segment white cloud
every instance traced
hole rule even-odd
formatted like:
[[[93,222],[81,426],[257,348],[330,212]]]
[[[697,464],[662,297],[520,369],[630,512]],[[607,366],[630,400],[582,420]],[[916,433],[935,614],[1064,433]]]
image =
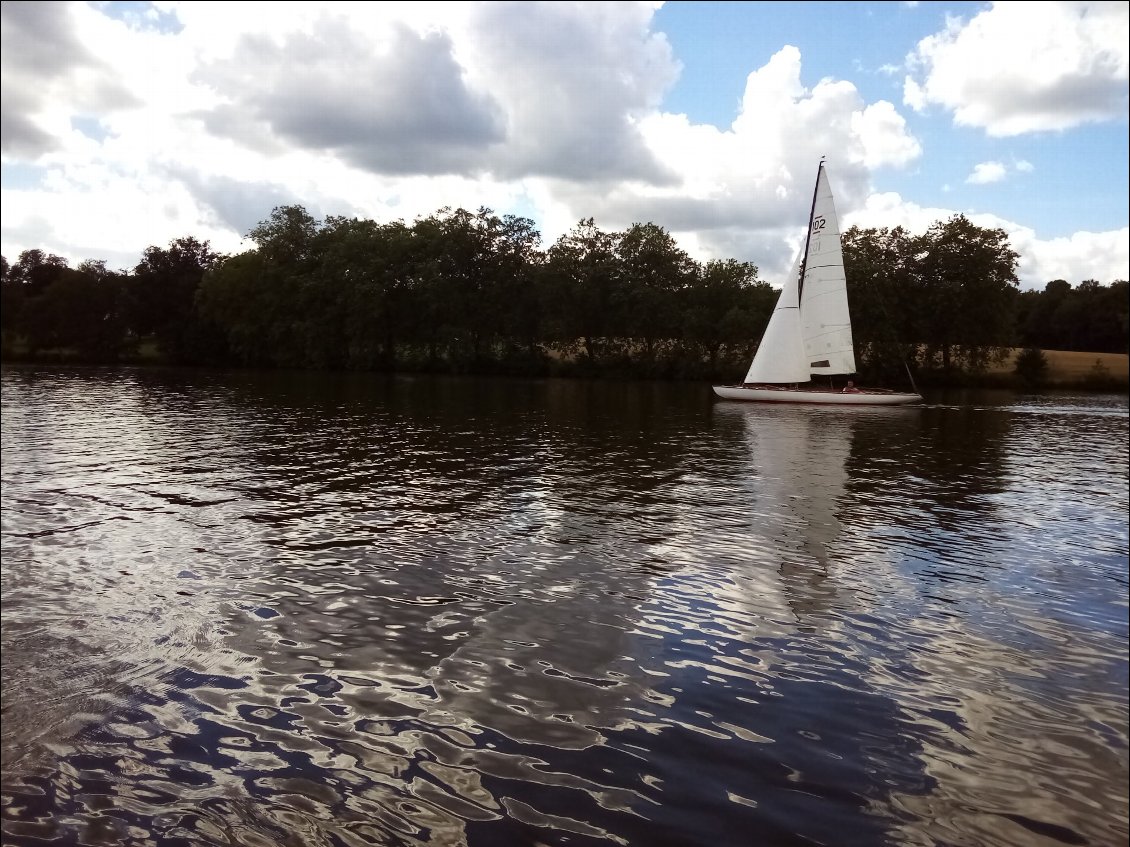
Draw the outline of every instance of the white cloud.
[[[138,102],[118,76],[111,64],[88,43],[81,32],[84,8],[63,3],[5,3],[0,8],[3,24],[0,34],[0,104],[0,148],[7,157],[33,158],[58,146],[58,136],[67,134],[72,116],[107,112],[137,106]]]
[[[1091,278],[1105,284],[1128,278],[1127,269],[1130,265],[1130,229],[1125,227],[1120,230],[1102,233],[1078,232],[1068,237],[1040,241],[1029,228],[1011,226],[1010,241],[1014,249],[1020,253],[1019,273],[1026,287],[1042,289],[1047,282],[1061,278],[1075,284]]]
[[[609,79],[543,78],[544,87],[568,91],[585,109],[563,108],[545,143],[499,124],[500,108],[486,92],[508,89],[483,68],[459,65],[455,53],[472,53],[473,30],[490,26],[489,8],[466,4],[279,4],[264,15],[261,4],[171,4],[183,25],[175,32],[137,27],[137,20],[116,21],[83,4],[43,4],[39,14],[15,15],[37,4],[4,4],[4,81],[28,79],[27,89],[45,96],[3,97],[5,165],[33,162],[53,179],[38,185],[4,188],[3,251],[13,257],[31,245],[72,258],[138,256],[145,246],[191,233],[224,250],[238,250],[249,220],[263,220],[274,202],[303,203],[313,211],[408,219],[448,206],[509,208],[525,194],[521,180],[491,179],[490,172],[520,164],[533,170],[559,168],[591,178],[603,158],[606,179],[622,171],[646,177],[648,152],[623,113],[634,96],[651,103],[674,72],[664,40],[646,32],[650,12],[635,5],[602,8],[597,15],[574,9],[572,33],[587,46],[579,68],[600,68]],[[102,105],[97,115],[108,136],[99,146],[70,128],[83,89],[107,79],[127,94]],[[566,72],[568,21],[543,21],[543,37],[526,49],[546,52],[545,73]],[[568,103],[536,103],[531,89],[525,102],[505,103],[506,119]],[[615,67],[617,40],[630,41],[635,26],[639,48]],[[498,149],[505,130],[525,148]],[[461,171],[465,173],[428,179],[423,173]],[[572,157],[547,155],[551,142]],[[469,106],[461,113],[450,106],[459,96]],[[16,35],[38,49],[17,50]],[[420,106],[430,98],[443,106],[429,111]]]
[[[800,50],[786,45],[748,75],[738,118],[724,130],[660,110],[664,93],[680,72],[667,38],[653,30],[654,3],[548,4],[259,4],[198,2],[160,5],[180,22],[171,28],[147,13],[115,21],[93,4],[60,4],[20,22],[19,33],[44,49],[10,49],[9,4],[4,4],[4,162],[44,176],[3,188],[1,247],[11,261],[23,249],[38,247],[71,259],[105,258],[112,267],[132,267],[146,247],[191,234],[225,253],[246,248],[241,237],[276,205],[301,204],[317,217],[334,214],[409,221],[447,206],[535,217],[547,245],[589,216],[608,231],[651,220],[663,226],[695,257],[753,260],[774,283],[787,272],[801,234],[818,160],[826,155],[841,213],[871,209],[871,175],[877,168],[903,168],[921,160],[923,147],[892,102],[868,102],[852,82],[830,78],[805,86]],[[900,200],[873,224],[886,227],[927,213]],[[76,116],[97,121],[95,139],[73,128]],[[30,94],[8,97],[9,79],[28,81]],[[930,210],[922,229],[953,214],[948,210]],[[927,79],[921,88],[923,105],[934,101]],[[1013,162],[1009,174],[1031,170],[1027,162]]]
[[[973,171],[965,182],[972,184],[986,184],[1000,181],[1004,179],[1007,173],[1006,167],[999,162],[993,161],[976,164]]]
[[[886,101],[880,101],[866,107],[863,111],[852,113],[852,130],[859,137],[864,149],[863,164],[870,170],[889,165],[900,167],[908,164],[921,157],[922,149],[917,139],[907,131],[905,119],[899,115],[892,104]]]
[[[925,88],[909,76],[904,81],[903,103],[918,113],[926,110],[929,101]]]
[[[826,155],[840,201],[848,208],[867,196],[870,169],[885,166],[901,167],[921,154],[921,148],[891,104],[881,101],[868,105],[850,82],[824,79],[808,90],[801,81],[801,54],[795,47],[786,46],[748,76],[739,115],[728,130],[693,125],[683,116],[656,114],[642,121],[646,141],[662,165],[682,176],[681,184],[644,189],[625,185],[602,196],[588,194],[578,197],[577,209],[586,208],[613,228],[644,220],[661,221],[688,251],[700,258],[743,258],[757,263],[764,278],[776,283],[788,272],[802,232],[818,161]]]
[[[967,184],[982,185],[1004,181],[1010,174],[1020,174],[1033,172],[1035,168],[1030,162],[1023,160],[1016,160],[1010,166],[997,161],[988,161],[977,164],[965,181]]]
[[[1040,239],[1032,229],[990,214],[962,212],[977,227],[1002,230],[1008,235],[1010,247],[1019,254],[1017,273],[1022,289],[1041,289],[1051,280],[1064,279],[1075,284],[1091,278],[1105,284],[1128,278],[1130,264],[1130,229],[1124,227],[1119,230],[1098,233],[1079,231],[1065,238]],[[844,227],[856,226],[893,229],[900,226],[914,234],[923,234],[934,224],[948,220],[958,213],[951,209],[923,207],[905,200],[896,193],[877,193],[869,196],[863,207],[845,216]]]
[[[883,192],[870,194],[861,206],[842,215],[842,226],[845,230],[853,225],[863,228],[892,228],[901,227],[913,233],[923,233],[938,220],[945,220],[954,214],[951,209],[924,207],[906,200],[895,192]]]
[[[1124,2],[1045,2],[1037,3],[996,3],[967,22],[951,18],[942,32],[922,40],[907,60],[912,73],[904,83],[904,103],[919,112],[935,104],[953,112],[956,124],[984,129],[990,136],[1003,137],[1033,132],[1063,130],[1087,123],[1127,119],[1130,37],[1130,5]]]
[[[809,90],[802,84],[800,51],[786,46],[748,77],[741,113],[728,131],[697,125],[657,109],[679,67],[664,36],[651,31],[652,4],[411,5],[284,4],[265,17],[257,5],[193,3],[173,6],[182,25],[176,32],[103,17],[90,7],[70,7],[69,27],[79,44],[99,44],[99,61],[126,85],[136,105],[99,114],[106,138],[97,143],[70,128],[68,103],[39,103],[41,124],[52,124],[55,149],[32,159],[58,178],[42,186],[6,189],[2,241],[6,253],[28,243],[79,260],[79,249],[124,256],[133,238],[137,257],[145,247],[191,233],[225,252],[243,249],[241,237],[276,205],[298,202],[318,217],[327,213],[410,220],[445,206],[527,211],[537,217],[547,244],[589,215],[609,230],[648,220],[659,222],[702,258],[741,256],[770,268],[789,261],[819,158],[827,153],[849,204],[865,196],[869,168],[904,165],[922,152],[892,103],[866,103],[852,83],[825,79]],[[114,209],[97,212],[112,196]]]

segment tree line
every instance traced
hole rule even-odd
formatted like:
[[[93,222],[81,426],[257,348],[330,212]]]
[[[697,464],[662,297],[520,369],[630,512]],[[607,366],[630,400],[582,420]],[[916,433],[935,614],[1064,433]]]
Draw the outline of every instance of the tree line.
[[[24,251],[13,265],[2,258],[2,349],[5,358],[63,358],[92,362],[158,361],[173,364],[423,372],[594,375],[725,380],[740,380],[775,304],[778,291],[760,278],[755,264],[733,260],[697,262],[661,227],[651,222],[608,233],[586,219],[545,249],[530,219],[447,208],[409,224],[330,216],[318,222],[302,206],[282,206],[248,233],[253,249],[225,256],[190,235],[146,250],[132,271],[111,271],[103,260],[88,260],[71,269],[65,260],[40,250]],[[907,365],[928,381],[981,372],[1006,348],[1014,346],[1094,352],[1127,352],[1127,282],[1050,282],[1043,291],[1018,291],[1015,254],[1003,230],[979,228],[959,214],[918,236],[897,229],[849,229],[842,237],[861,376],[896,379]]]

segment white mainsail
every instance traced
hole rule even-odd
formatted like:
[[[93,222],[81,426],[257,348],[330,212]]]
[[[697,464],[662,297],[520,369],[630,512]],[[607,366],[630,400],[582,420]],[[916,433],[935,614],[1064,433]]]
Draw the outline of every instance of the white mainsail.
[[[808,248],[801,291],[800,310],[806,360],[812,374],[851,374],[856,372],[856,366],[838,219],[829,182],[822,163],[819,171],[810,224]]]

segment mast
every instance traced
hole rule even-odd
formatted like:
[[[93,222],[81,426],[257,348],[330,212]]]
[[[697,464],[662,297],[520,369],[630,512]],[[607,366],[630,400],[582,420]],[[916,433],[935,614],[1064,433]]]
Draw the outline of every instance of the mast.
[[[822,155],[819,163],[817,179],[815,183],[808,221],[808,230],[806,234],[805,247],[802,261],[800,267],[800,277],[798,289],[798,306],[802,295],[812,231],[812,225],[816,202],[819,190],[820,177],[825,159]]]

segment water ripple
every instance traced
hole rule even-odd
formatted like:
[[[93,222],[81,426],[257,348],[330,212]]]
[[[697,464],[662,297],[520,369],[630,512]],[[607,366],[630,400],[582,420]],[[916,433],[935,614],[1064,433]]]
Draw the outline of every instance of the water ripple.
[[[1026,399],[881,410],[766,409],[711,401],[697,386],[47,368],[3,369],[3,830],[6,843],[299,844],[1109,844],[1127,839],[1127,406],[1118,397]]]

